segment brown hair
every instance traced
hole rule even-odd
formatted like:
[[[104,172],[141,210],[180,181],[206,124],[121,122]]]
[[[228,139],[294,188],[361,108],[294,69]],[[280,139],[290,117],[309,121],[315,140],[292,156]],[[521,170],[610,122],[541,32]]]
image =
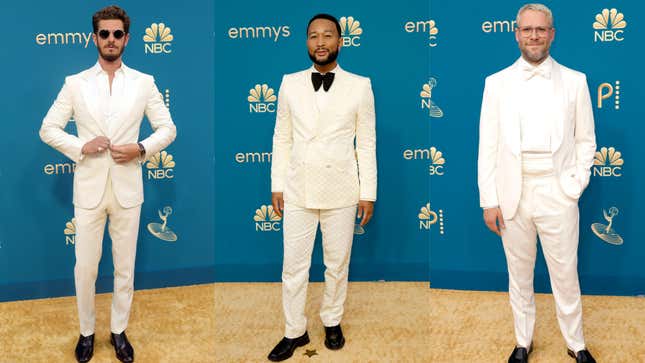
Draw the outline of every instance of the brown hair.
[[[121,8],[115,5],[111,5],[104,8],[98,11],[94,14],[92,18],[93,32],[96,33],[98,32],[98,24],[100,20],[108,20],[117,19],[123,21],[124,31],[126,34],[129,33],[130,19],[126,12]]]

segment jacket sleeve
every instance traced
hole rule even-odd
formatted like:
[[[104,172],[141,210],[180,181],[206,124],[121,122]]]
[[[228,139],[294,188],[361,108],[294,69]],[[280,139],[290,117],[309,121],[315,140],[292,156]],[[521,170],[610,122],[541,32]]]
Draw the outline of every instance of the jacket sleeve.
[[[272,154],[271,177],[271,192],[284,192],[287,166],[289,162],[293,143],[292,124],[292,118],[290,108],[287,99],[287,76],[284,76],[279,89],[275,128],[274,129]]]
[[[499,205],[496,187],[496,168],[498,147],[499,129],[498,95],[495,92],[495,88],[489,76],[486,80],[484,89],[480,116],[479,133],[478,172],[478,183],[480,198],[480,207],[485,208],[491,208]]]
[[[370,201],[375,201],[377,196],[377,173],[376,150],[375,113],[374,97],[370,80],[367,79],[363,88],[361,101],[359,105],[356,123],[356,150],[358,166],[360,190],[359,195],[359,200]]]
[[[67,78],[64,84],[56,99],[43,119],[39,134],[42,141],[62,153],[75,162],[79,162],[82,158],[82,149],[84,142],[75,135],[67,133],[64,129],[74,113],[72,96],[68,79]]]

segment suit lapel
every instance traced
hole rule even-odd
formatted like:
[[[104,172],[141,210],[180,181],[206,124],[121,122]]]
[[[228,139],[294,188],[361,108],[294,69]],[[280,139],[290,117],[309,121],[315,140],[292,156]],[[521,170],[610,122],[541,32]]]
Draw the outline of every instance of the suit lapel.
[[[507,117],[503,118],[504,122],[504,127],[501,129],[505,130],[506,140],[507,145],[509,145],[511,150],[515,155],[519,155],[521,147],[520,113],[519,104],[521,91],[520,89],[522,78],[521,71],[518,60],[514,65],[510,72],[506,85],[506,92],[504,92],[505,98],[502,102],[507,105]]]
[[[566,104],[563,92],[563,87],[561,73],[561,68],[558,63],[553,60],[552,75],[553,85],[554,89],[553,96],[552,120],[554,121],[553,130],[553,136],[551,144],[551,150],[554,154],[558,150],[563,140],[564,124],[567,119],[567,115],[563,114],[566,112]]]
[[[301,77],[298,83],[300,89],[296,91],[298,95],[298,101],[302,107],[303,115],[308,115],[303,118],[304,126],[311,132],[309,133],[311,139],[317,135],[320,114],[315,97],[315,93],[312,84],[311,77],[312,69],[307,69],[301,73]]]
[[[99,107],[99,94],[98,92],[99,88],[94,66],[84,75],[85,81],[82,86],[81,92],[88,111],[103,134],[107,136],[108,135],[107,128],[101,114]]]
[[[137,82],[136,73],[132,71],[123,64],[121,64],[124,72],[123,83],[123,91],[120,98],[116,102],[119,107],[114,125],[110,125],[111,135],[113,137],[117,136],[119,131],[124,127],[128,126],[129,122],[131,122],[132,118],[130,114],[134,108],[133,105],[137,97],[139,89]]]

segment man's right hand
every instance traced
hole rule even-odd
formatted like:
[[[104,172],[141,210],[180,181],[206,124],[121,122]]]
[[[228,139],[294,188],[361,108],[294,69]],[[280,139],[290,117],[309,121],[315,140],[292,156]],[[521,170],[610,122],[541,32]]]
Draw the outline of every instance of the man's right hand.
[[[283,192],[273,192],[272,195],[272,205],[274,210],[281,218],[283,217],[284,203],[283,196]]]
[[[82,148],[82,154],[86,155],[90,155],[103,152],[107,150],[110,145],[110,141],[107,137],[103,136],[97,136],[92,140],[86,143]]]
[[[483,213],[483,217],[486,225],[491,231],[495,233],[499,236],[501,236],[501,230],[505,228],[503,216],[500,207],[495,207],[491,208],[484,209]]]

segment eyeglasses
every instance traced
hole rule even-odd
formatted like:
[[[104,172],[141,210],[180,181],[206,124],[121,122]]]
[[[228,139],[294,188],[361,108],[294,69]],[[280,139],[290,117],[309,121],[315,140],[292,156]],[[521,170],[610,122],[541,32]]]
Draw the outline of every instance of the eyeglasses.
[[[102,39],[107,39],[110,35],[112,33],[115,39],[120,39],[124,37],[125,33],[123,30],[115,30],[112,32],[108,30],[104,29],[99,31],[98,32],[98,36]]]
[[[518,27],[519,31],[522,37],[530,37],[533,33],[535,31],[538,37],[545,37],[547,34],[552,28],[553,27]]]

